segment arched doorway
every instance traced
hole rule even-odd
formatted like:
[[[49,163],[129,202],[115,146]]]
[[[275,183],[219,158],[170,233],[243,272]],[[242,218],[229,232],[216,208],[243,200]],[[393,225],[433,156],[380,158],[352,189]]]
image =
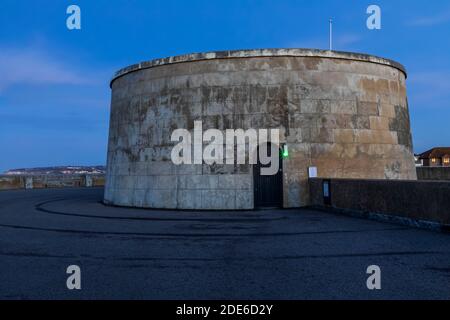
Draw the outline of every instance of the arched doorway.
[[[259,147],[257,153],[257,163],[253,167],[254,193],[254,205],[255,209],[260,208],[283,208],[283,187],[282,162],[281,151],[277,148],[272,148],[270,143],[268,143],[267,152],[269,157],[273,151],[278,152],[279,166],[277,173],[273,175],[261,175],[261,168],[270,167],[270,164],[266,165],[261,164],[259,154]]]

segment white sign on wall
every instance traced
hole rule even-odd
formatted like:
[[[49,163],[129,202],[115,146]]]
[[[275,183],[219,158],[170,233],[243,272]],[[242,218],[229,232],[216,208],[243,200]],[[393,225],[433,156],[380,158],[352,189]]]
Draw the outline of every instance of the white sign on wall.
[[[309,167],[308,170],[309,174],[309,178],[317,178],[318,173],[317,172],[317,167]]]

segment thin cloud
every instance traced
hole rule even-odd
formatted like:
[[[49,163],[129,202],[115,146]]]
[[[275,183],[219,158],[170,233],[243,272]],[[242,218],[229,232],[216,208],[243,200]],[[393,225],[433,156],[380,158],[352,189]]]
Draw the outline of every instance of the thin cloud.
[[[415,103],[412,107],[424,107],[428,108],[432,107],[437,108],[450,108],[450,80],[448,76],[450,72],[440,71],[432,71],[430,72],[424,72],[410,73],[408,79],[409,83],[408,85],[411,98]]]
[[[421,72],[413,73],[409,75],[409,81],[414,84],[430,87],[440,90],[450,90],[450,80],[449,78],[450,72],[434,71],[428,72]]]
[[[450,11],[449,11],[442,13],[432,16],[423,17],[419,17],[414,19],[412,19],[406,23],[408,26],[419,27],[427,27],[434,26],[450,22]]]
[[[18,47],[5,47],[0,46],[0,93],[13,86],[18,85],[47,85],[62,84],[75,85],[90,84],[95,80],[79,71],[80,69],[63,60],[48,53],[50,51],[41,48],[32,46]]]
[[[306,40],[302,41],[302,40],[292,42],[287,45],[287,47],[292,48],[299,48],[318,49],[326,49],[327,44],[325,43],[327,42],[322,40],[316,39],[312,40]]]
[[[361,41],[362,37],[356,34],[343,34],[339,35],[335,35],[333,41],[333,49],[340,50],[344,50],[353,45]],[[328,35],[322,39],[312,39],[301,41],[296,41],[289,44],[289,47],[304,48],[328,49],[329,43]]]
[[[352,45],[357,43],[361,41],[362,37],[358,35],[354,34],[345,34],[336,37],[335,43],[337,46],[344,47]]]

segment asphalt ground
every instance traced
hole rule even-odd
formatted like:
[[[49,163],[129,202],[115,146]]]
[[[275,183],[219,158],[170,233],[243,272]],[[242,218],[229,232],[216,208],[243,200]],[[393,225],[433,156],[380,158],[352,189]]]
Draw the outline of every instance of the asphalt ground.
[[[234,212],[201,212],[154,210],[112,207],[102,205],[103,188],[71,189],[0,191],[0,299],[296,299],[450,299],[450,235],[307,209]],[[367,266],[378,265],[381,271],[381,290],[369,290],[366,284]],[[69,290],[66,285],[67,275],[66,270],[72,264],[81,268],[81,290]]]

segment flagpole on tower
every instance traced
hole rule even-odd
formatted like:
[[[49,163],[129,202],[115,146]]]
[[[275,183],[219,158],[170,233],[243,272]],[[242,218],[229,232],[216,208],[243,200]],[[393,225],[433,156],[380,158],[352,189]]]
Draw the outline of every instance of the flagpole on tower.
[[[333,30],[333,21],[330,17],[329,22],[329,50],[331,51],[333,50],[333,46],[331,45],[333,45],[332,40],[333,42],[333,34],[332,36]]]

